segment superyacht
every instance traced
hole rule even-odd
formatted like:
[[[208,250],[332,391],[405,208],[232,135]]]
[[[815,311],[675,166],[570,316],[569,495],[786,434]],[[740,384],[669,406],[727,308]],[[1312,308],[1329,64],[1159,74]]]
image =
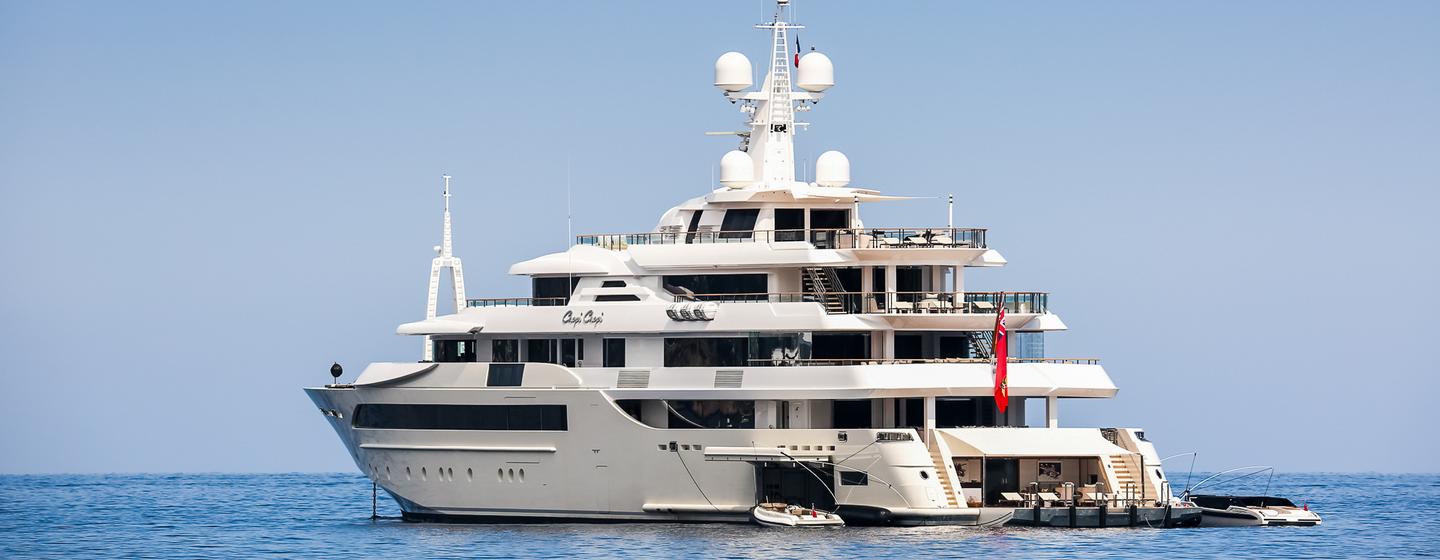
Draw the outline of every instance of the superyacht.
[[[666,210],[650,232],[577,235],[568,250],[516,263],[508,273],[528,277],[533,290],[525,297],[467,299],[460,259],[453,254],[447,176],[442,241],[432,265],[426,318],[398,326],[398,334],[423,338],[423,360],[368,364],[353,382],[335,384],[305,389],[359,467],[413,521],[537,522],[564,521],[748,522],[759,503],[841,515],[846,525],[1024,524],[1070,526],[1182,524],[1194,516],[1172,494],[1155,447],[1140,428],[1061,427],[1062,400],[1112,398],[1118,390],[1096,359],[1047,356],[1044,337],[1066,329],[1045,292],[967,292],[966,276],[1006,265],[986,229],[922,224],[880,225],[861,222],[862,207],[902,198],[851,184],[849,159],[838,151],[825,151],[798,180],[794,138],[801,121],[835,83],[832,61],[820,51],[800,52],[787,0],[778,1],[771,20],[757,25],[769,39],[759,66],[737,51],[718,56],[714,85],[747,119],[736,149],[722,155],[714,189]],[[441,279],[448,274],[457,313],[438,314]],[[1044,417],[1026,418],[1031,403]]]

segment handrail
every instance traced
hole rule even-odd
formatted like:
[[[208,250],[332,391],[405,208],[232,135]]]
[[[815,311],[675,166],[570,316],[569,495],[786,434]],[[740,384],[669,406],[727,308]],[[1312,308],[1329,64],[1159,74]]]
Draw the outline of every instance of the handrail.
[[[619,250],[635,245],[798,242],[809,242],[817,248],[828,249],[892,249],[939,248],[986,248],[986,228],[918,227],[914,228],[853,228],[758,230],[723,231],[710,229],[691,231],[669,231],[626,233],[581,234],[576,236],[576,245],[590,245]]]
[[[472,308],[479,307],[520,307],[543,306],[562,306],[567,304],[570,298],[566,297],[514,297],[510,298],[471,298],[466,300],[466,307]]]
[[[845,313],[958,313],[994,315],[994,307],[1003,304],[1009,314],[1048,313],[1048,292],[940,292],[930,291],[908,292],[881,291],[861,292],[837,292],[825,293],[840,298],[844,304]],[[818,301],[819,294],[808,292],[752,292],[748,293],[718,293],[696,294],[685,296],[694,300],[721,303],[798,303]],[[471,298],[466,300],[466,308],[562,306],[567,305],[571,297],[510,297],[506,298]]]
[[[995,306],[1003,305],[1011,314],[1048,312],[1048,292],[947,292],[925,291],[910,292],[882,291],[861,292],[855,291],[833,291],[823,295],[840,297],[847,313],[925,313],[929,312],[993,314]],[[816,301],[822,296],[811,292],[753,292],[749,293],[719,293],[690,295],[694,300],[722,303],[790,303]]]
[[[984,358],[925,358],[903,359],[855,358],[786,358],[782,359],[770,358],[752,358],[747,361],[754,367],[763,367],[767,364],[777,364],[781,366],[835,366],[880,365],[937,364],[986,364],[993,363],[994,359]],[[1007,357],[1007,363],[1037,363],[1095,365],[1100,363],[1100,359],[1088,357],[1084,358],[1027,358]]]

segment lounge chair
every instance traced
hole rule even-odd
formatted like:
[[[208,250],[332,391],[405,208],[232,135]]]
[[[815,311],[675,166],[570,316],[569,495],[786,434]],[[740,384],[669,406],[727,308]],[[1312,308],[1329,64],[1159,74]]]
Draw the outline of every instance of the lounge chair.
[[[931,238],[930,241],[933,245],[952,246],[956,244],[953,239],[948,236],[944,235],[936,235]]]
[[[989,313],[995,311],[995,305],[989,302],[983,301],[975,301],[969,303],[975,313]]]
[[[895,301],[891,309],[892,311],[898,313],[906,313],[914,311],[915,307],[913,303],[905,301]]]
[[[940,302],[934,294],[926,294],[926,296],[918,302],[918,308],[923,312],[927,312],[938,311],[940,308]]]
[[[905,245],[922,247],[929,246],[930,244],[929,240],[922,235],[917,234],[906,237],[904,241]]]
[[[1064,502],[1059,496],[1052,492],[1041,492],[1037,494],[1041,501],[1048,506],[1055,506],[1063,503]]]
[[[1027,502],[1024,496],[1016,492],[1002,492],[1001,494],[1002,502],[1013,505],[1019,506]]]

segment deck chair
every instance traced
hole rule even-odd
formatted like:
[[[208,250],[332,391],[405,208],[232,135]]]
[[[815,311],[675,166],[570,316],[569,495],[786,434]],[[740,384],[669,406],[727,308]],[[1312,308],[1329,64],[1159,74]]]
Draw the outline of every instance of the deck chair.
[[[915,307],[913,303],[905,301],[895,301],[892,307],[892,311],[899,313],[906,313],[914,311]]]
[[[971,307],[973,308],[975,313],[989,313],[995,311],[995,305],[989,302],[981,301],[975,301],[970,303]]]
[[[1093,506],[1097,506],[1108,501],[1104,493],[1098,492],[1082,492],[1082,503]]]
[[[1039,492],[1038,496],[1040,500],[1047,505],[1054,506],[1063,502],[1058,495],[1052,492]]]
[[[1019,506],[1023,504],[1027,501],[1024,496],[1016,492],[1002,492],[1001,495],[1003,502],[1014,505]]]
[[[956,245],[952,238],[946,235],[934,235],[930,240],[932,244],[937,245],[947,246],[951,246]]]
[[[930,244],[929,240],[922,235],[917,234],[906,237],[904,241],[906,245],[913,246],[929,246]]]
[[[934,294],[926,294],[925,297],[918,302],[919,309],[924,312],[938,311],[940,307],[940,302]]]

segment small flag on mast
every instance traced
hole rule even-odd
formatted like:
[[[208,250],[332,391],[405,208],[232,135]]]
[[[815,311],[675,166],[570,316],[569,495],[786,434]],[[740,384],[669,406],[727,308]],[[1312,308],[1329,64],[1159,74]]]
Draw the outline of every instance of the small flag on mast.
[[[994,330],[993,343],[993,354],[995,358],[994,375],[994,398],[999,412],[1004,414],[1008,406],[1008,390],[1007,371],[1008,353],[1007,334],[1004,322],[1005,312],[1004,295],[1002,292],[999,297],[997,316]]]
[[[800,57],[801,45],[797,32],[796,39],[796,50],[794,56],[794,61],[795,67],[799,67]]]

